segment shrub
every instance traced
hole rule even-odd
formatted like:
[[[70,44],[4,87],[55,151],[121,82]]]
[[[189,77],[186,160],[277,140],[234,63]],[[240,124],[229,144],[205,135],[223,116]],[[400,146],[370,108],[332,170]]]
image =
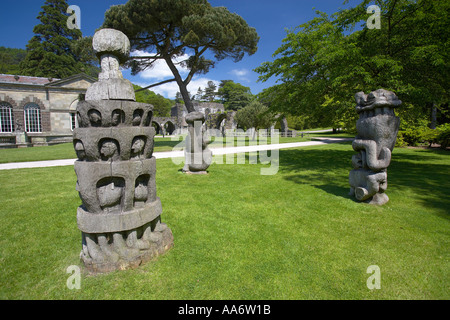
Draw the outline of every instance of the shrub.
[[[445,149],[450,146],[450,123],[446,123],[437,127],[436,130],[438,131],[437,135],[434,142],[441,145],[441,148]]]
[[[450,124],[445,124],[440,126],[435,129],[431,129],[426,126],[421,126],[411,127],[404,130],[399,131],[397,138],[396,147],[412,146],[416,146],[425,144],[429,144],[431,146],[432,143],[440,144],[443,149],[450,145]]]

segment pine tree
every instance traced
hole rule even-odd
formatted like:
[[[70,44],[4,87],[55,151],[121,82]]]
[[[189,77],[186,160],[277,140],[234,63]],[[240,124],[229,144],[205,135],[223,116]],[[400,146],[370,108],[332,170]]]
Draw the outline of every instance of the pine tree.
[[[78,29],[69,29],[67,26],[67,20],[69,16],[66,12],[68,7],[66,0],[46,0],[37,18],[41,23],[35,26],[33,30],[35,34],[29,42],[27,46],[27,55],[20,65],[20,73],[24,75],[44,77],[62,78],[70,76],[84,71],[84,65],[79,57],[75,54],[73,49],[77,41],[82,39],[82,32]]]
[[[162,81],[145,87],[149,88],[171,82],[176,82],[188,112],[194,112],[195,108],[187,88],[194,75],[205,74],[214,66],[216,62],[228,58],[236,62],[241,61],[246,53],[252,56],[257,50],[257,45],[259,37],[255,29],[249,26],[243,18],[223,7],[212,7],[207,0],[129,0],[126,4],[113,6],[105,13],[104,28],[113,28],[124,32],[130,39],[132,48],[149,52],[157,52],[146,56],[133,58],[129,63],[133,75],[154,66],[157,60],[164,60],[175,78]],[[179,58],[185,55],[189,57],[179,63],[190,71],[185,78],[180,74],[174,62],[174,58]],[[210,53],[208,58],[206,52]]]
[[[204,91],[204,94],[203,99],[207,101],[212,102],[214,101],[216,94],[216,89],[217,87],[213,81],[208,81],[207,86]]]

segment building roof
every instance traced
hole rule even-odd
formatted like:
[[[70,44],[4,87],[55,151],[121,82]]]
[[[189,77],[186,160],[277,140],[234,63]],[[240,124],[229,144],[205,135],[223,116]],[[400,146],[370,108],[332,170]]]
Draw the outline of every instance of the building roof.
[[[41,77],[22,76],[20,75],[0,74],[0,83],[6,83],[23,84],[42,85],[46,85],[54,81],[57,81],[61,79],[56,79]]]
[[[83,79],[88,81],[92,83],[97,80],[83,73],[79,73],[81,74],[76,74],[66,78],[62,79],[55,78],[37,77],[26,76],[5,74],[0,74],[0,84],[4,83],[7,84],[21,84],[30,85],[53,86],[57,86],[75,80]]]

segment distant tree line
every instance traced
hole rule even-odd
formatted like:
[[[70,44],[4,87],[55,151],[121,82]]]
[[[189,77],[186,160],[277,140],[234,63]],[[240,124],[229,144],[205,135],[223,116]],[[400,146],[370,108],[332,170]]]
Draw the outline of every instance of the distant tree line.
[[[20,72],[19,65],[24,59],[27,53],[27,51],[23,49],[7,48],[2,46],[0,49],[0,73],[5,74],[19,74]]]

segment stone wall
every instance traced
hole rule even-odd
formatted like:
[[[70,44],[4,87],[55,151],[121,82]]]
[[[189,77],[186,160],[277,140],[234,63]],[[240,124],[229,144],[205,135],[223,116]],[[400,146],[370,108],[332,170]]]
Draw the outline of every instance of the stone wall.
[[[41,123],[41,132],[28,134],[30,143],[34,143],[33,140],[40,145],[44,145],[52,142],[62,142],[71,141],[72,129],[72,124],[71,113],[75,113],[76,103],[79,101],[80,95],[84,95],[91,82],[95,81],[84,75],[77,75],[66,79],[53,81],[43,78],[19,76],[16,84],[9,79],[13,76],[5,75],[1,75],[0,84],[0,102],[6,102],[11,105],[14,119],[14,131],[19,128],[25,131],[25,124],[24,107],[29,103],[35,103],[40,107]],[[28,79],[37,80],[47,80],[45,84],[25,83]],[[0,134],[5,136],[12,133],[5,132]],[[67,136],[65,140],[61,137]]]

